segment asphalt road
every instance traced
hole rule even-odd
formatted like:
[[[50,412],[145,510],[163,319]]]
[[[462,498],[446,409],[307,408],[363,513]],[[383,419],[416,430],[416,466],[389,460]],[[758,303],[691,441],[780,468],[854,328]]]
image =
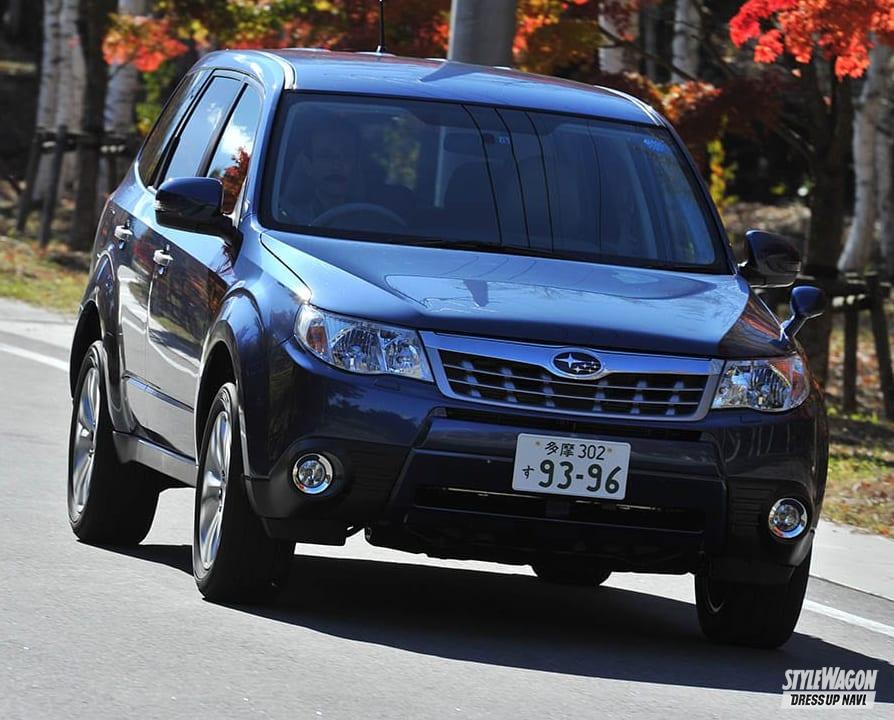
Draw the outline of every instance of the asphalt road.
[[[169,490],[162,497],[154,525],[145,543],[132,551],[79,544],[68,528],[65,503],[66,441],[70,407],[64,349],[0,331],[0,709],[0,719],[31,718],[463,718],[744,717],[779,712],[785,670],[829,666],[879,669],[876,705],[871,712],[850,712],[848,717],[894,717],[894,602],[812,578],[806,608],[792,640],[778,652],[715,646],[702,639],[696,622],[691,577],[614,575],[603,589],[573,590],[542,585],[527,570],[480,563],[448,563],[376,549],[359,540],[339,549],[298,546],[291,589],[271,607],[224,607],[204,602],[194,587],[190,564],[192,490]],[[836,716],[836,712],[810,710],[801,717]]]

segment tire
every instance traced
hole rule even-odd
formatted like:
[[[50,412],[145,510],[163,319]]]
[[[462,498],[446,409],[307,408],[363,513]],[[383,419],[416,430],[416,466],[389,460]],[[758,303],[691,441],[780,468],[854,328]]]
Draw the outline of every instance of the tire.
[[[553,584],[569,586],[592,587],[598,586],[605,582],[611,574],[611,571],[605,570],[596,565],[589,565],[579,560],[557,559],[549,558],[532,563],[532,569],[539,580]]]
[[[74,534],[87,544],[137,545],[145,538],[152,524],[158,500],[159,488],[149,470],[134,463],[121,464],[114,446],[112,422],[109,414],[104,372],[102,342],[96,341],[88,349],[82,362],[75,388],[69,438],[69,456],[67,494],[69,520]]]
[[[780,585],[765,585],[721,582],[704,576],[695,576],[696,601],[699,621],[703,634],[715,642],[763,648],[775,648],[781,646],[791,637],[800,614],[808,580],[811,556],[809,555],[796,567],[787,583]]]
[[[210,409],[203,434],[195,499],[193,545],[193,570],[198,589],[206,599],[214,602],[243,603],[265,602],[284,586],[294,550],[294,543],[271,539],[265,532],[260,519],[251,508],[244,484],[236,390],[234,383],[224,383],[216,394]]]

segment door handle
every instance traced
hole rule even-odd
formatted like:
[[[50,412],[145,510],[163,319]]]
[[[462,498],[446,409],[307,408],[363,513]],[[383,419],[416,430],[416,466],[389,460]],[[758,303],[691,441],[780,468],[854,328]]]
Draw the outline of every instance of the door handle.
[[[129,241],[133,236],[133,232],[125,225],[117,225],[114,229],[114,235],[116,239],[123,243]]]
[[[158,265],[163,268],[169,267],[173,260],[173,256],[160,249],[154,252],[153,257],[153,261]]]

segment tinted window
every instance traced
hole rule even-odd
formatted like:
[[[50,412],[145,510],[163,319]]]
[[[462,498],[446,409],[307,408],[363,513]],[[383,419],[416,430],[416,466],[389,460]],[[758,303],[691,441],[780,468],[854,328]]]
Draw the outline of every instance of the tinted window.
[[[229,78],[218,77],[213,79],[203,94],[178,137],[172,156],[164,175],[165,180],[180,177],[192,177],[201,173],[201,164],[209,144],[224,120],[241,86],[239,81]]]
[[[141,150],[138,169],[140,177],[145,185],[150,185],[152,178],[163,152],[175,130],[201,86],[202,82],[207,75],[203,72],[198,72],[185,77],[180,83],[162,112],[156,124],[150,133]]]
[[[516,251],[628,265],[728,271],[709,209],[685,159],[666,130],[585,118],[447,103],[292,92],[285,97],[274,134],[263,212],[268,220],[282,228],[327,235],[394,242],[482,245],[495,251]]]
[[[261,110],[261,100],[258,92],[251,87],[246,87],[229,119],[209,165],[208,176],[221,179],[224,190],[223,212],[228,215],[233,212],[246,177],[252,152]]]

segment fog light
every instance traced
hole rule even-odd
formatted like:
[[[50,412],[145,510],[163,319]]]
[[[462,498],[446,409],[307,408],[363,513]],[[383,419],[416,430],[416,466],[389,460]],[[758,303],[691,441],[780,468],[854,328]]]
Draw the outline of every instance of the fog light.
[[[782,498],[775,502],[769,513],[768,522],[770,531],[779,538],[788,539],[798,537],[805,530],[808,520],[808,514],[804,505],[798,500],[791,498]]]
[[[295,486],[304,493],[314,495],[324,492],[332,483],[334,475],[332,465],[327,458],[319,454],[312,453],[301,456],[296,462],[293,468],[292,477]]]

